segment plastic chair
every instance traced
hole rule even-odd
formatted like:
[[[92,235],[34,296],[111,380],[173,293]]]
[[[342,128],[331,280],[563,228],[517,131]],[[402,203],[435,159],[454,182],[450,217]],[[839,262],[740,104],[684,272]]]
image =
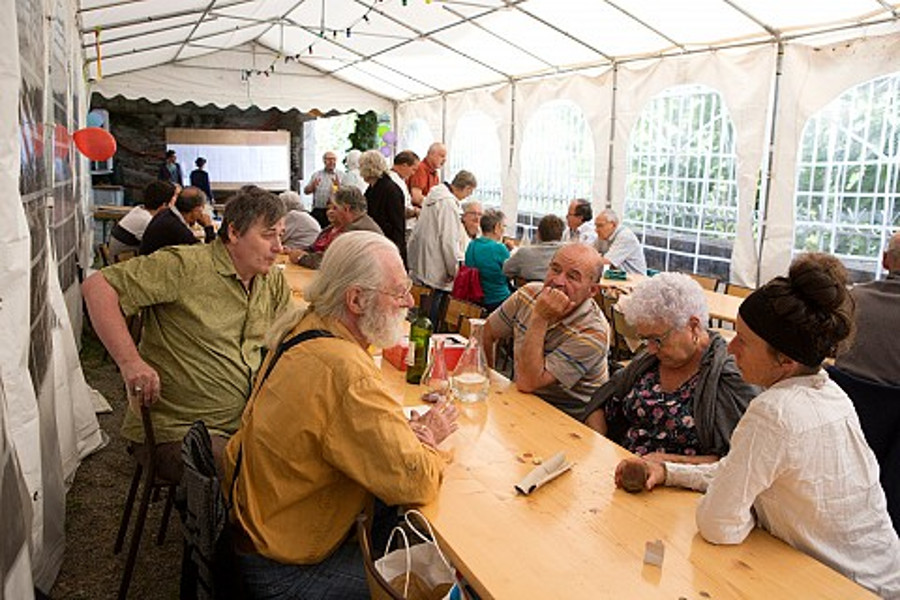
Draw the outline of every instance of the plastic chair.
[[[167,493],[166,501],[156,541],[158,546],[163,544],[174,500],[177,482],[157,478],[157,460],[155,448],[156,442],[149,407],[141,406],[141,415],[145,437],[142,451],[137,451],[130,445],[129,450],[136,459],[135,468],[124,509],[114,548],[114,554],[118,554],[123,547],[139,485],[144,480],[138,511],[118,594],[119,600],[124,600],[127,596],[136,561],[149,506],[154,495],[158,495],[159,491],[165,489]]]
[[[384,578],[375,566],[370,540],[370,532],[368,527],[369,519],[365,514],[360,514],[357,518],[357,537],[363,560],[367,582],[372,600],[404,600],[403,595],[393,588]]]

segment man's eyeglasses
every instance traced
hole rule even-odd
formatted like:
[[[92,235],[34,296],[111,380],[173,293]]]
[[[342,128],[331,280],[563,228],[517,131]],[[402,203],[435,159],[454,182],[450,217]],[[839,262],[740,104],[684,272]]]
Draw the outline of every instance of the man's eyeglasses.
[[[410,294],[413,284],[411,280],[407,279],[404,290],[401,292],[397,292],[375,287],[360,286],[361,289],[378,292],[398,300],[402,301]]]
[[[656,346],[656,348],[661,348],[667,339],[674,330],[676,328],[672,327],[660,336],[644,336],[638,335],[637,337],[640,342],[648,346],[652,344]]]

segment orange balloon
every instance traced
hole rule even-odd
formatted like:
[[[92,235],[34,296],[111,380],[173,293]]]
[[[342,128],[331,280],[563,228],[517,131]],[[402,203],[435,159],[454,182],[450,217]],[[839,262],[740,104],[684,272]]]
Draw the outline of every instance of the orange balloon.
[[[96,127],[88,127],[78,130],[73,134],[73,138],[77,147],[81,153],[90,159],[96,161],[101,161],[109,159],[115,154],[117,146],[115,138],[109,132],[102,128]]]

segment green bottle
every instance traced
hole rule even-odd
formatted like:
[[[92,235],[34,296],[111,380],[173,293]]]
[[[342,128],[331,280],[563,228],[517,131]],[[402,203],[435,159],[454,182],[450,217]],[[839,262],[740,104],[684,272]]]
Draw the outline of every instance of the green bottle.
[[[413,384],[419,384],[427,365],[430,339],[433,329],[432,324],[423,311],[417,314],[410,327],[408,352],[406,358],[406,382]]]

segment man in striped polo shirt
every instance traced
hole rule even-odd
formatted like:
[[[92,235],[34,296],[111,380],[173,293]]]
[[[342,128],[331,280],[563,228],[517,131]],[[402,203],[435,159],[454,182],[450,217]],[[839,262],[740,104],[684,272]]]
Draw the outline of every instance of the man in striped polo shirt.
[[[602,261],[598,252],[588,244],[575,243],[563,246],[552,258],[543,283],[531,283],[522,287],[488,317],[484,330],[484,343],[489,361],[492,365],[494,341],[514,336],[515,384],[520,391],[533,393],[577,419],[581,419],[584,407],[594,393],[608,378],[607,358],[610,328],[601,310],[593,298],[599,290],[599,280],[602,273]]]

